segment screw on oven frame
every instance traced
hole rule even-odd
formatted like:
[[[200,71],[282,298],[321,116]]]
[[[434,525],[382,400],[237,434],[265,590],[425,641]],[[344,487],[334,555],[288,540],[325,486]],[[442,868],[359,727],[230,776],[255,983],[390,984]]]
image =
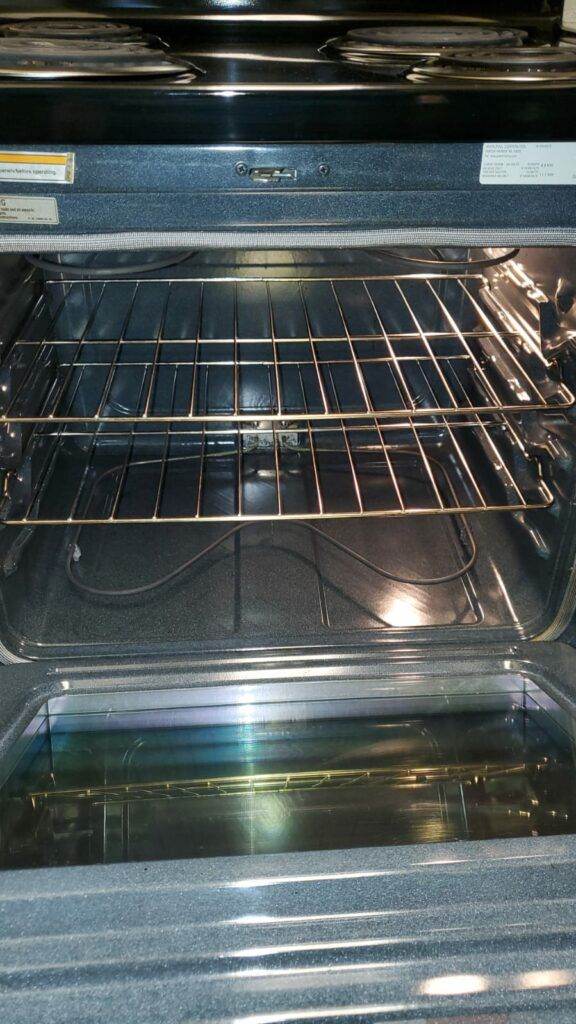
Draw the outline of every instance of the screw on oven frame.
[[[235,169],[236,173],[240,176],[246,176],[248,173],[248,167],[246,163],[242,162],[236,162]]]
[[[330,165],[326,163],[321,163],[318,167],[319,174],[325,177],[329,175],[330,171]]]

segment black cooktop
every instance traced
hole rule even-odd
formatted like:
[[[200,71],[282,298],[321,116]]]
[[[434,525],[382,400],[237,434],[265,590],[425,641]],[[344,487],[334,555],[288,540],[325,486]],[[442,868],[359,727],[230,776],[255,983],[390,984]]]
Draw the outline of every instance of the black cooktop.
[[[350,32],[363,35],[373,21],[374,0],[359,0],[353,7],[342,0],[316,0],[312,16],[309,0],[296,0],[289,8],[272,0],[202,0],[198,3],[149,0],[146,4],[115,0],[94,0],[90,15],[121,22],[137,33],[160,30],[167,58],[199,70],[158,77],[30,79],[0,75],[0,136],[5,144],[212,144],[281,142],[539,140],[576,138],[576,78],[553,81],[491,81],[430,76],[423,81],[410,80],[411,54],[404,60],[379,59],[376,66],[342,59],[326,44],[331,37]],[[59,18],[86,15],[75,2],[47,0],[33,14]],[[530,44],[546,41],[547,28],[531,26]],[[493,33],[494,22],[486,22],[485,5],[482,10],[467,11],[468,16],[483,13],[481,32]],[[15,19],[13,4],[0,0],[0,14]],[[525,44],[528,34],[515,25],[519,43]],[[498,21],[497,30],[509,37],[511,30]],[[19,2],[19,17],[33,13]],[[423,22],[435,24],[439,16],[424,15]],[[457,33],[462,32],[461,18],[452,18]],[[130,17],[130,10],[141,12],[141,19]],[[439,28],[428,27],[426,39]]]
[[[184,53],[203,73],[195,78],[187,75],[161,80],[31,82],[7,79],[0,82],[0,135],[4,144],[203,143],[317,141],[403,141],[566,140],[576,138],[576,83],[444,81],[413,82],[330,60],[314,46],[247,45],[240,47],[186,48]]]

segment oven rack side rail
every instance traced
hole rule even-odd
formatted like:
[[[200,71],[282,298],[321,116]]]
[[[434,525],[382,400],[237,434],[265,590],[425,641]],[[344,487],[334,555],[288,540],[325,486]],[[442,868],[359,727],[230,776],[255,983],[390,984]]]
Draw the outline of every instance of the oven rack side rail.
[[[334,421],[375,417],[386,420],[406,415],[425,418],[432,414],[519,412],[535,409],[566,409],[574,403],[574,395],[561,378],[555,361],[544,354],[537,322],[509,311],[483,276],[427,273],[379,277],[137,280],[50,282],[0,363],[0,423],[191,423],[218,422],[224,418],[248,424],[256,420],[307,422],[310,418]]]

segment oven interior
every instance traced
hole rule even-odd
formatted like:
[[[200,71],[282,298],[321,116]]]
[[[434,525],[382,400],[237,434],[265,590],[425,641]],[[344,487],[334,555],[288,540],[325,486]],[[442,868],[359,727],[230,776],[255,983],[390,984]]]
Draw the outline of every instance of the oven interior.
[[[555,636],[566,626],[572,611],[574,436],[573,416],[576,261],[572,249],[406,249],[321,251],[57,254],[39,259],[3,255],[1,265],[0,461],[2,477],[0,549],[1,638],[5,659],[215,650],[391,640]]]

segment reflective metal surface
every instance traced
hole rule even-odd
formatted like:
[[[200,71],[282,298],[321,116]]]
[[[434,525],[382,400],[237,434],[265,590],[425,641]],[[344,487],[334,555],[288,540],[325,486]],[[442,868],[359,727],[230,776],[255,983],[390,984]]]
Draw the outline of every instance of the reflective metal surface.
[[[71,78],[107,78],[175,74],[192,70],[188,64],[164,52],[159,40],[124,26],[103,22],[101,31],[92,35],[86,23],[78,22],[76,32],[74,23],[62,22],[63,30],[60,36],[57,20],[47,25],[43,22],[16,23],[14,29],[0,25],[0,77],[43,78],[57,80]]]
[[[83,5],[38,0],[31,11],[30,21],[51,16],[68,26],[72,20],[101,19],[103,24],[123,18],[133,28],[157,32],[184,61],[193,53],[202,75],[164,82],[149,75],[129,82],[129,75],[118,79],[113,97],[99,95],[102,78],[39,79],[35,89],[32,77],[11,81],[10,109],[18,115],[4,122],[0,107],[0,132],[5,144],[34,140],[44,145],[53,134],[52,143],[190,141],[190,124],[194,124],[194,139],[216,143],[297,139],[303,141],[413,139],[497,139],[506,126],[506,140],[526,136],[526,96],[500,95],[496,106],[483,103],[478,118],[474,101],[463,83],[452,87],[456,95],[443,83],[436,86],[443,100],[422,103],[422,88],[406,81],[401,67],[393,68],[388,56],[380,67],[330,59],[318,50],[330,39],[351,30],[370,29],[385,22],[391,31],[405,32],[416,21],[423,36],[445,30],[449,38],[470,41],[479,31],[484,39],[518,39],[527,29],[538,42],[553,39],[554,15],[536,1],[520,15],[513,4],[467,3],[465,12],[454,13],[454,4],[441,12],[419,2],[390,6],[357,0],[350,6],[335,0],[281,3],[276,0],[239,0],[136,4],[122,0]],[[574,121],[569,95],[562,106],[545,96],[530,97],[532,122],[539,125],[538,138],[568,138]],[[8,1],[0,4],[0,17],[21,19],[28,14],[26,7],[15,10]],[[350,91],[361,96],[362,112],[358,118],[345,112]],[[278,60],[273,51],[283,54],[286,61]],[[106,106],[106,119],[98,115]],[[60,91],[68,90],[63,103]],[[268,114],[273,101],[274,117]]]
[[[24,21],[17,21],[0,24],[0,35],[8,37],[25,37],[39,39],[50,39],[50,38],[75,40],[86,39],[96,40],[97,39],[114,41],[136,39],[142,37],[143,31],[139,27],[102,20],[69,19],[61,18],[39,19],[32,18]]]
[[[484,700],[473,695],[404,703],[388,700],[379,716],[314,719],[275,718],[273,709],[238,708],[237,721],[227,725],[191,725],[186,709],[165,711],[132,714],[53,715],[0,792],[0,865],[2,869],[188,857],[207,857],[486,839],[572,833],[576,827],[572,724],[549,699],[544,712],[536,690],[517,699],[507,693]]]
[[[303,143],[425,141],[429,143],[498,140],[527,140],[526,105],[529,100],[532,126],[528,134],[538,140],[571,140],[575,121],[573,107],[576,92],[571,81],[556,83],[564,90],[563,103],[556,103],[552,88],[540,81],[527,86],[510,78],[506,84],[488,83],[490,102],[478,84],[427,80],[425,89],[413,82],[381,76],[369,68],[330,59],[318,51],[329,36],[325,30],[320,38],[306,44],[300,39],[279,47],[277,39],[256,46],[253,40],[225,44],[222,39],[202,45],[196,37],[178,48],[178,56],[194,64],[204,73],[196,78],[161,82],[150,79],[108,83],[104,100],[101,81],[88,79],[48,84],[5,80],[7,107],[17,115],[9,118],[0,106],[0,129],[5,145],[35,142],[41,145],[86,144],[190,144],[190,123],[194,124],[194,143],[208,142],[214,145],[297,141]],[[351,93],[361,102],[361,117],[342,116]],[[270,117],[270,104],[274,104],[274,118]],[[279,50],[287,59],[276,60]],[[433,99],[422,101],[432,91]]]
[[[351,30],[347,35],[331,39],[326,45],[325,52],[343,61],[378,69],[385,75],[388,62],[405,62],[408,67],[428,57],[438,56],[450,48],[520,47],[528,34],[504,28],[475,25],[472,21],[471,25],[433,25],[420,24],[389,25],[383,24]]]
[[[384,46],[412,49],[414,47],[430,48],[431,53],[447,48],[482,47],[503,46],[519,44],[528,34],[502,27],[478,24],[473,19],[467,24],[463,15],[460,24],[451,24],[449,18],[445,23],[441,23],[441,16],[437,16],[437,24],[416,20],[412,23],[390,23],[382,22],[374,26],[363,27],[350,30],[345,38],[366,43],[380,44]]]
[[[415,68],[410,76],[412,81],[441,78],[457,81],[461,80],[512,82],[576,81],[576,50],[547,47],[521,47],[517,49],[473,50],[455,50],[444,53],[434,60],[425,62]]]
[[[0,55],[0,75],[8,78],[52,81],[72,79],[126,79],[160,77],[172,77],[185,74],[191,81],[194,76],[190,65],[167,58],[142,61],[136,59],[122,64],[91,63],[87,62],[82,66],[64,61],[46,66],[43,62],[25,59],[15,64],[6,59],[3,63]]]
[[[348,0],[297,0],[287,9],[281,0],[201,0],[191,8],[188,0],[91,0],[90,4],[69,0],[21,0],[16,4],[11,0],[0,0],[0,14],[11,18],[39,16],[64,19],[97,17],[107,19],[120,17],[141,20],[162,18],[198,21],[213,19],[223,20],[231,18],[249,21],[254,18],[275,17],[302,22],[320,20],[336,20],[381,22],[383,17],[382,5],[372,0],[355,0],[352,10]],[[507,22],[517,15],[515,0],[470,0],[466,14],[451,13],[438,15],[430,12],[429,5],[421,0],[407,0],[400,13],[394,6],[385,16],[393,22],[414,21],[415,16],[429,22],[439,21],[455,24],[472,20],[479,24],[491,24],[505,13]],[[541,0],[527,0],[524,17],[533,20],[541,11]]]
[[[541,355],[542,340],[525,319],[494,319],[485,301],[486,281],[481,277],[402,275],[376,278],[201,279],[53,284],[34,310],[4,367],[4,421],[40,424],[27,440],[26,470],[7,475],[1,516],[5,522],[97,522],[339,517],[544,507],[553,497],[529,459],[519,428],[511,420],[483,421],[477,412],[571,405],[573,394],[547,374],[551,367]],[[68,421],[120,424],[133,421],[130,431],[66,427]],[[461,419],[423,419],[432,413],[466,413]],[[160,420],[167,427],[142,430]],[[73,488],[61,487],[62,471]]]

